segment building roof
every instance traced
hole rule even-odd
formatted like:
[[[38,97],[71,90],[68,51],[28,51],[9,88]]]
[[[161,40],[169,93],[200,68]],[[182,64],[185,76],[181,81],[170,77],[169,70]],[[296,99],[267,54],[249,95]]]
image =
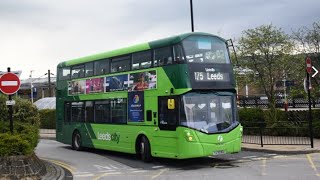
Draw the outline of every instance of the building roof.
[[[54,97],[48,97],[40,99],[35,102],[34,101],[34,105],[36,105],[39,110],[46,109],[56,109],[56,98]]]

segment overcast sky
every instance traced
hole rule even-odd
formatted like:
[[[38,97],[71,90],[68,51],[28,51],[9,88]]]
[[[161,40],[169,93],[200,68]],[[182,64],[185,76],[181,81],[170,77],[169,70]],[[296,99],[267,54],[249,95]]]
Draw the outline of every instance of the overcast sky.
[[[34,70],[33,77],[38,77],[46,73],[49,69],[55,74],[57,64],[62,61],[136,44],[191,31],[190,18],[189,0],[0,0],[0,71],[6,71],[8,66],[13,70],[22,70],[22,79],[28,78],[30,70]],[[320,0],[199,0],[193,0],[194,10],[195,31],[206,32],[219,35],[226,39],[240,37],[243,30],[257,27],[264,24],[271,24],[282,28],[285,32],[290,33],[292,29],[296,29],[303,26],[310,26],[314,22],[320,22]]]

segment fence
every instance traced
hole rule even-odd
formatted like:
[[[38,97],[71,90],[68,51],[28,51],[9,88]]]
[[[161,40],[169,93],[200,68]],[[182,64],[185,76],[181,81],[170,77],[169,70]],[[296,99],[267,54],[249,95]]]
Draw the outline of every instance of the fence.
[[[307,111],[290,111],[286,113],[287,121],[279,121],[271,123],[262,122],[258,122],[240,121],[244,128],[243,133],[243,137],[242,142],[249,144],[260,144],[262,148],[264,144],[265,145],[311,145],[309,121],[305,121],[307,118]]]
[[[238,98],[239,102],[239,106],[242,107],[251,107],[264,108],[268,108],[269,103],[268,100],[268,99],[261,97],[257,96],[253,96],[247,97],[241,96]],[[304,98],[289,98],[287,99],[288,105],[289,107],[294,108],[307,108],[308,106],[308,100]],[[285,99],[277,97],[279,98],[276,98],[276,107],[280,108],[284,106],[284,100]],[[318,99],[312,99],[312,104],[313,108],[320,107],[320,98],[316,98]]]
[[[307,121],[299,122],[299,124],[294,125],[286,121],[278,122],[277,127],[266,127],[264,122],[255,123],[251,123],[252,127],[247,127],[244,122],[244,133],[242,141],[243,143],[252,144],[260,144],[262,148],[264,144],[265,145],[312,145],[310,140],[308,123]]]

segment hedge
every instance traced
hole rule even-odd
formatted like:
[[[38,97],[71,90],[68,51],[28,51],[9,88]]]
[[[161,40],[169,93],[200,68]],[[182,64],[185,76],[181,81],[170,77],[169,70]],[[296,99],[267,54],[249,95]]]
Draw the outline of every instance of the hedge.
[[[55,117],[56,119],[56,113],[55,115],[56,111],[53,109],[42,109],[44,110],[39,110],[40,118],[40,127],[43,129],[55,129],[56,127],[56,122]]]
[[[241,108],[238,110],[239,114],[239,118],[242,125],[246,128],[251,130],[250,134],[254,134],[259,133],[258,129],[254,130],[254,128],[264,128],[264,135],[271,135],[292,136],[309,136],[308,111],[290,111],[286,112],[278,109],[273,113],[276,113],[276,120],[272,120],[270,117],[271,110],[264,110],[257,108]],[[313,109],[312,111],[313,123],[313,127],[314,137],[320,138],[320,109]]]
[[[1,127],[0,140],[0,157],[2,156],[23,155],[31,155],[33,152],[38,143],[39,137],[39,132],[38,127],[25,123],[17,122],[14,123],[14,133],[12,134],[10,133],[9,126],[9,122],[2,122],[1,124],[0,122]]]
[[[39,130],[40,118],[39,113],[35,105],[34,105],[29,101],[24,99],[13,97],[16,103],[13,107],[13,126],[14,124],[13,135],[10,131],[9,124],[9,120],[8,109],[6,105],[7,96],[0,94],[0,157],[3,156],[24,155],[28,155],[32,154],[39,141]]]

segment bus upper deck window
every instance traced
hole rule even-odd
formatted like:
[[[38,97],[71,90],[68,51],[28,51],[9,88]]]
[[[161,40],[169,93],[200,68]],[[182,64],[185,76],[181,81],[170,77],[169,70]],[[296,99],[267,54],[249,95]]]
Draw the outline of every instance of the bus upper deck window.
[[[130,56],[124,56],[126,57],[121,57],[112,59],[111,64],[111,72],[115,73],[116,72],[121,72],[130,70]]]
[[[91,63],[86,63],[85,66],[85,76],[88,77],[93,76],[93,62],[89,62]]]
[[[59,80],[69,80],[70,78],[70,67],[62,67],[64,68],[59,68],[58,77],[59,75]]]
[[[153,64],[158,64],[158,66],[164,66],[162,65],[172,64],[173,62],[173,53],[171,45],[170,47],[165,47],[157,49],[156,48],[154,52],[155,54],[155,61],[156,61],[158,62]]]
[[[71,74],[71,78],[74,79],[79,78],[83,78],[85,74],[84,71],[84,65],[78,65],[80,66],[76,66],[72,67]]]
[[[142,52],[136,53],[132,55],[132,70],[137,69],[139,69],[150,68],[152,64],[152,63],[151,59],[152,61],[151,51],[146,51]]]
[[[105,59],[103,60],[95,61],[94,64],[94,74],[96,75],[100,75],[109,73],[109,67],[110,67],[109,63],[109,59]]]

